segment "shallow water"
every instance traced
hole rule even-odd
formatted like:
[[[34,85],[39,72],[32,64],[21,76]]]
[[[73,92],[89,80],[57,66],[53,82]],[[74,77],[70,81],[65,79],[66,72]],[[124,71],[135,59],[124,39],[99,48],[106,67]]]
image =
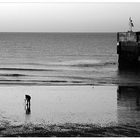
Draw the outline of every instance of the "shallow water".
[[[118,71],[118,58],[116,46],[117,42],[117,37],[116,33],[0,33],[0,84],[4,85],[8,85],[12,84],[17,85],[63,85],[113,85],[111,84],[120,85],[131,85],[140,84],[140,74],[139,70],[135,71]]]
[[[114,125],[125,124],[130,123],[128,124],[139,123],[140,121],[140,104],[139,87],[128,87],[106,86],[57,86],[13,86],[9,87],[5,86],[0,88],[0,117],[1,125],[16,125],[32,123],[35,124],[58,124],[71,123],[86,124],[90,124],[102,126]],[[31,97],[31,105],[30,112],[25,109],[24,97],[27,92]]]
[[[73,85],[82,84],[82,85],[102,83],[101,78],[108,83],[114,79],[118,79],[117,72],[117,65],[116,42],[116,33],[0,33],[0,84],[16,84],[20,85],[24,84],[48,85]]]

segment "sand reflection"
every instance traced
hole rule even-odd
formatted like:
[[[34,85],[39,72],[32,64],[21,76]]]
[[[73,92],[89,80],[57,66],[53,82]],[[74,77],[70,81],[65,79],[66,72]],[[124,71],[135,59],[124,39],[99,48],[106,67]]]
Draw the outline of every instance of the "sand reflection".
[[[12,87],[0,87],[0,104],[1,108],[0,111],[5,117],[11,121],[15,120],[19,122],[34,123],[44,123],[48,124],[69,123],[85,123],[102,125],[106,125],[112,123],[117,123],[117,87],[115,86],[98,86],[93,88],[92,86],[14,86]],[[31,94],[32,98],[31,104],[32,103],[30,107],[25,106],[24,101],[24,97],[28,90]],[[22,109],[24,104],[25,110]],[[0,118],[1,120],[4,118]]]

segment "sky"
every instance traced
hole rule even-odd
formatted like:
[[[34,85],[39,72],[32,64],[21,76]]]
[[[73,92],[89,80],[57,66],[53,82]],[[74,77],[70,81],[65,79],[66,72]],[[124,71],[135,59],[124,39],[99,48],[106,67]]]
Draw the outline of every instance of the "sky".
[[[134,31],[140,31],[140,19],[139,15],[140,11],[140,2],[135,3],[131,2],[118,3],[100,2],[101,3],[93,2],[64,2],[56,1],[50,2],[30,0],[26,1],[24,0],[20,1],[6,0],[0,0],[0,32],[114,32],[127,31],[129,28],[129,17],[131,17],[134,25]]]

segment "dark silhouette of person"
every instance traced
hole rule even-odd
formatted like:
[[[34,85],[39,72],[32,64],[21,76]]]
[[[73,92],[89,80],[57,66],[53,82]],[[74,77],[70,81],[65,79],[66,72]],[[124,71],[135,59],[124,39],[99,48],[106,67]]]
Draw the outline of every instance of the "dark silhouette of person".
[[[30,104],[31,96],[29,95],[25,95],[25,99],[26,107],[25,105],[26,113],[26,114],[30,114],[31,110],[30,108],[31,102]]]

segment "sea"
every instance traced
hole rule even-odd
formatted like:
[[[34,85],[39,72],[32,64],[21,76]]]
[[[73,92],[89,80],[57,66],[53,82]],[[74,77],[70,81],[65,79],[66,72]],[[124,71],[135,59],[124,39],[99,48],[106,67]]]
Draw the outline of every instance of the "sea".
[[[118,65],[117,60],[116,43],[117,45],[116,37],[116,33],[0,33],[0,84],[14,84],[21,85],[19,84],[35,85],[73,85],[78,84],[82,85],[97,84],[111,84],[120,80],[118,73],[117,67]]]
[[[0,126],[7,127],[10,125],[16,126],[27,123],[40,124],[63,124],[67,123],[90,124],[103,126],[125,124],[140,124],[140,97],[139,93],[140,89],[140,72],[137,70],[128,70],[120,71],[118,67],[117,42],[117,33],[0,33],[0,107]],[[24,99],[26,93],[31,96],[31,109],[27,111]]]

